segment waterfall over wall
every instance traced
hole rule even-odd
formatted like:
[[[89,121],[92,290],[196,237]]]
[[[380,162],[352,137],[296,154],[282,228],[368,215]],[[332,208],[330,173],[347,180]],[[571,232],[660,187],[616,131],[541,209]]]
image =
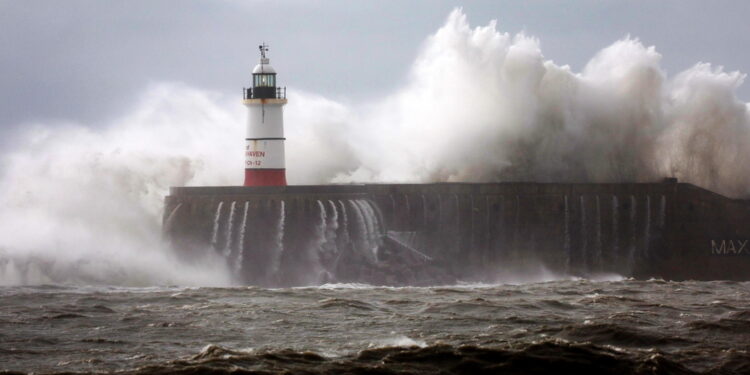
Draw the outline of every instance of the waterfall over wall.
[[[224,257],[237,283],[268,286],[314,285],[333,282],[358,282],[393,285],[430,285],[462,281],[475,282],[501,281],[505,276],[541,272],[584,277],[608,274],[637,277],[679,277],[698,278],[710,270],[700,264],[722,264],[724,271],[718,277],[739,278],[745,271],[720,252],[735,248],[744,241],[742,223],[750,224],[750,212],[745,201],[732,200],[687,184],[560,184],[506,183],[500,184],[366,185],[347,185],[271,188],[176,188],[166,202],[164,223],[165,233],[186,257],[211,251]],[[697,257],[695,265],[684,258]]]
[[[269,286],[292,285],[316,285],[328,282],[356,281],[356,276],[344,269],[355,263],[364,262],[376,267],[378,263],[378,249],[382,244],[384,235],[382,219],[372,201],[365,199],[317,199],[313,201],[291,200],[290,205],[284,200],[253,200],[243,201],[216,201],[211,218],[210,248],[225,258],[238,282]],[[350,226],[350,217],[355,217],[356,225]],[[174,208],[171,216],[178,211]]]

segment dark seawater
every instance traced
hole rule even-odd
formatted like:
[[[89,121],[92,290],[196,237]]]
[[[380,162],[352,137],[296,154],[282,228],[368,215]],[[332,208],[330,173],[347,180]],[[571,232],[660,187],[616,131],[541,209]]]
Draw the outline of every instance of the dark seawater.
[[[43,373],[83,372],[141,374],[255,373],[260,374],[300,373],[403,374],[559,373],[676,374],[710,373],[715,374],[750,373],[750,283],[726,282],[602,281],[568,280],[516,285],[468,285],[422,288],[394,288],[347,285],[284,289],[238,288],[125,288],[48,286],[0,288],[0,370]]]

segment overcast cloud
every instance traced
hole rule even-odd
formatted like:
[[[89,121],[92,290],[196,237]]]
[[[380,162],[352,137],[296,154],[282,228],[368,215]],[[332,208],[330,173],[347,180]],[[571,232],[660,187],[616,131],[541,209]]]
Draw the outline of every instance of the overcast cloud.
[[[729,71],[750,72],[750,35],[747,23],[750,1],[731,1],[474,1],[464,4],[453,1],[382,1],[362,2],[340,1],[104,1],[82,0],[56,1],[0,1],[0,6],[0,134],[5,136],[22,125],[35,122],[74,122],[95,126],[130,109],[140,93],[155,82],[176,82],[240,97],[242,85],[247,85],[250,71],[257,59],[257,43],[264,41],[271,45],[271,57],[282,84],[345,102],[363,102],[399,87],[426,37],[441,25],[452,8],[462,5],[473,25],[483,25],[492,19],[498,19],[498,29],[513,33],[521,31],[540,39],[546,58],[579,70],[598,50],[629,34],[656,48],[663,56],[663,66],[671,75],[702,61],[724,66]],[[739,91],[741,100],[750,100],[750,89],[746,83]]]

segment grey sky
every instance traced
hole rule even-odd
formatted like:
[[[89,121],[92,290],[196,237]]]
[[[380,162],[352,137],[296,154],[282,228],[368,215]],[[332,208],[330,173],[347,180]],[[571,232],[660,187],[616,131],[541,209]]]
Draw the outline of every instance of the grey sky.
[[[451,9],[461,5],[473,26],[486,25],[489,20],[498,19],[498,29],[512,33],[523,31],[540,39],[545,56],[559,64],[569,64],[578,72],[597,51],[628,33],[655,47],[664,56],[662,66],[672,75],[700,61],[721,65],[727,70],[750,72],[750,36],[747,18],[750,12],[749,1],[594,1],[472,1],[464,4],[456,1],[176,1],[156,0],[100,1],[86,0],[48,1],[32,0],[0,1],[0,137],[21,124],[34,121],[77,121],[94,126],[125,111],[150,82],[175,81],[239,96],[241,87],[248,84],[250,71],[257,60],[257,44],[263,40],[271,45],[270,57],[280,76],[281,84],[341,100],[359,101],[385,94],[400,85],[425,38],[441,26]],[[750,83],[740,89],[741,100],[750,101]]]

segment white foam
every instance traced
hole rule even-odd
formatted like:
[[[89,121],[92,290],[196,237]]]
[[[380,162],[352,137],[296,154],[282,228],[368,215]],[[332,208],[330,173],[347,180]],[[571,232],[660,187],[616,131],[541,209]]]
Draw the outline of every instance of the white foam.
[[[0,275],[0,285],[61,283],[131,285],[227,285],[229,281],[224,262],[213,258],[210,251],[194,264],[181,261],[162,240],[161,227],[163,200],[169,187],[195,183],[229,183],[231,179],[222,174],[225,168],[211,168],[224,163],[206,144],[221,148],[224,141],[216,134],[228,131],[225,127],[232,122],[210,95],[176,85],[161,85],[149,89],[139,105],[129,114],[95,130],[81,125],[29,125],[24,139],[16,149],[3,155],[4,167],[0,188],[0,264],[4,270]],[[241,149],[242,139],[234,143]]]
[[[427,346],[426,342],[422,340],[417,340],[410,338],[406,336],[401,335],[399,336],[393,337],[380,340],[369,344],[369,348],[395,347],[418,347],[423,348]]]

